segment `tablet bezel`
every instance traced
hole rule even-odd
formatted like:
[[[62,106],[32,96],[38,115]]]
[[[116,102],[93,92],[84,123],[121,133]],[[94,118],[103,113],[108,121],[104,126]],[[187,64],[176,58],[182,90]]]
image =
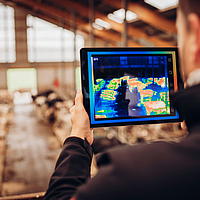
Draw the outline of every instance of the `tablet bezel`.
[[[83,103],[87,113],[88,113],[90,120],[90,124],[91,128],[100,127],[117,126],[134,125],[147,124],[166,123],[177,122],[181,122],[182,120],[178,113],[177,112],[178,117],[173,119],[162,119],[162,117],[161,116],[159,120],[151,119],[153,120],[141,121],[135,121],[130,118],[129,117],[129,121],[121,122],[117,120],[119,122],[104,123],[100,122],[95,124],[91,123],[90,104],[89,83],[88,56],[88,52],[96,52],[94,53],[101,52],[149,52],[147,51],[156,52],[175,52],[176,60],[177,88],[178,86],[177,90],[179,90],[183,89],[183,83],[181,79],[179,69],[178,48],[174,47],[147,47],[143,48],[143,47],[132,48],[128,47],[129,48],[83,48],[80,50],[81,64],[81,79],[83,95]],[[172,75],[171,81],[173,78],[173,84],[174,82],[174,70]],[[170,75],[168,75],[169,77],[169,82],[170,80]],[[159,114],[157,117],[159,118]],[[171,106],[173,107],[172,103]],[[171,99],[170,102],[171,104]]]

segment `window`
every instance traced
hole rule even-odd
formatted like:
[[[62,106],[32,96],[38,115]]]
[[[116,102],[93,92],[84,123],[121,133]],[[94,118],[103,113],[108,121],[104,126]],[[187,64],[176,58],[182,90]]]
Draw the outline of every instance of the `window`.
[[[37,89],[37,78],[36,69],[32,68],[28,68],[24,69],[8,69],[7,72],[7,80],[8,90],[10,91],[14,91],[22,89]]]
[[[28,58],[29,62],[69,62],[74,61],[74,33],[72,32],[57,26],[53,24],[33,16],[29,15],[27,17],[27,23],[28,29],[27,29],[28,51]],[[76,35],[76,47],[77,51],[76,56],[78,60],[79,58],[79,52],[80,48],[84,46],[84,40],[82,36],[80,35]]]
[[[0,63],[11,63],[15,62],[16,58],[15,45],[15,31],[14,14],[14,10],[12,7],[6,6],[1,3],[0,4]]]

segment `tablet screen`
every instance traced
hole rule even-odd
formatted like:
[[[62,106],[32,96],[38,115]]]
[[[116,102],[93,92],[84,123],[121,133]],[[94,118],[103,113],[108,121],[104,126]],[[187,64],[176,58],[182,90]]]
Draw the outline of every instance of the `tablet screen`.
[[[156,123],[167,120],[175,120],[179,119],[179,115],[176,110],[174,110],[170,102],[170,92],[174,91],[178,91],[177,68],[177,58],[176,51],[172,51],[138,50],[130,51],[122,50],[115,51],[110,51],[87,51],[88,82],[89,92],[89,113],[91,125],[111,125],[127,123],[139,124],[144,123]]]

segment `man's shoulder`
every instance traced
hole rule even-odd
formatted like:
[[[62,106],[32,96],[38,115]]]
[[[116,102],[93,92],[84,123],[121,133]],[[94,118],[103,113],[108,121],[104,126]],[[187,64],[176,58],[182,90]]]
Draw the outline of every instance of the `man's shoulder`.
[[[164,142],[156,142],[131,146],[125,146],[125,145],[110,149],[103,153],[101,155],[98,160],[99,172],[94,178],[89,181],[88,187],[84,186],[78,191],[87,196],[88,191],[93,191],[91,196],[97,196],[105,194],[106,196],[113,197],[109,199],[126,199],[125,197],[135,197],[135,199],[184,199],[186,194],[190,196],[199,193],[200,173],[200,141],[200,135],[195,135],[195,133],[180,143]],[[97,199],[95,198],[84,198],[87,199]],[[124,198],[120,197],[124,196]]]
[[[170,172],[168,173],[175,172],[179,169],[187,170],[186,167],[192,167],[193,164],[200,166],[200,145],[196,138],[198,137],[200,143],[200,134],[195,138],[190,137],[179,143],[177,143],[166,141],[165,142],[161,141],[135,145],[131,146],[126,145],[118,147],[111,149],[104,153],[98,158],[98,163],[100,167],[102,162],[105,166],[105,164],[112,165],[114,170],[118,171],[119,174],[131,174],[135,176],[147,175],[151,174],[156,176],[157,173],[163,173]],[[193,160],[195,162],[190,162]]]

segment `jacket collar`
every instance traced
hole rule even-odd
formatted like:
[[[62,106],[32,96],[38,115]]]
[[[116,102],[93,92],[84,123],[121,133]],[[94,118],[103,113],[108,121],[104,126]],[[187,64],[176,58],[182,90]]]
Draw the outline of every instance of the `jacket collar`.
[[[173,105],[178,111],[182,118],[186,120],[185,121],[189,131],[195,126],[196,126],[200,125],[200,83],[199,85],[193,86],[185,89],[172,95],[172,99]]]

